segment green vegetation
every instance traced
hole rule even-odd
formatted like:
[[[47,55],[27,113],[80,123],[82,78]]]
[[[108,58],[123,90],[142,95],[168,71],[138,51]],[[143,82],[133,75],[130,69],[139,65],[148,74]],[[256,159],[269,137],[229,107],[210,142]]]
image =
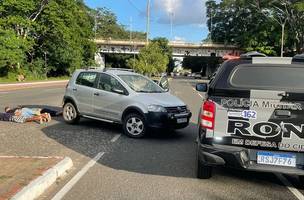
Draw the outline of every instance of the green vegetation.
[[[137,72],[149,75],[162,73],[163,72],[167,71],[168,66],[170,57],[172,60],[172,50],[168,45],[168,40],[164,38],[157,38],[153,40],[152,40],[148,45],[141,49],[139,54],[136,58],[132,58],[127,61],[127,65],[131,68],[136,70]]]
[[[115,14],[106,8],[98,8],[97,10],[93,10],[92,13],[93,18],[94,16],[95,23],[94,21],[95,25],[94,31],[95,29],[96,38],[108,39],[129,40],[130,38],[130,31],[127,30],[125,26],[120,24],[117,22],[117,18]],[[134,40],[145,40],[146,36],[146,34],[141,32],[140,32],[135,31],[131,32],[131,39]]]
[[[276,0],[272,1],[266,0],[253,1],[249,0],[223,0],[217,4],[215,0],[208,0],[206,3],[207,9],[208,25],[210,33],[207,41],[230,44],[236,44],[248,51],[255,50],[271,55],[280,55],[281,47],[282,27],[284,24],[284,36],[285,52],[290,52],[292,55],[295,48],[299,54],[304,44],[304,5],[303,0]]]
[[[94,59],[94,55],[97,49],[93,39],[96,37],[106,39],[129,39],[130,35],[126,28],[118,23],[115,14],[104,8],[94,10],[87,7],[82,0],[4,0],[0,2],[0,81],[12,82],[17,80],[20,76],[27,80],[43,80],[49,77],[55,77],[68,76],[76,69],[85,66],[90,66],[95,65]],[[132,32],[132,37],[139,40],[145,39],[145,34],[138,32]]]
[[[27,79],[23,82],[28,82],[45,81],[50,81],[69,80],[70,78],[70,76],[61,76],[57,77],[50,77],[42,79],[32,78],[34,77],[25,78]],[[16,82],[16,78],[14,77],[9,78],[7,77],[0,77],[0,84],[10,83],[14,83]]]
[[[0,76],[12,79],[18,75],[22,75],[27,79],[42,79],[51,76],[68,75],[77,68],[79,68],[84,65],[89,65],[93,63],[93,56],[96,50],[94,43],[90,40],[93,36],[92,30],[93,24],[87,8],[81,0],[67,0],[6,0],[0,2],[1,17],[0,20]]]

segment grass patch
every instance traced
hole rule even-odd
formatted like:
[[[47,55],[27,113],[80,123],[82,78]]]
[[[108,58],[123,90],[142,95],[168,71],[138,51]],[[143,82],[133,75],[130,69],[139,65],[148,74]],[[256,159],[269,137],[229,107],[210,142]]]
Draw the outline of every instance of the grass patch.
[[[68,76],[64,76],[60,77],[50,77],[46,79],[38,79],[28,78],[24,81],[21,82],[32,82],[47,81],[65,80],[69,80],[71,78]],[[21,83],[19,82],[15,79],[10,79],[6,77],[0,77],[0,84],[11,83]]]
[[[12,176],[10,176],[2,175],[1,177],[0,175],[0,180],[2,180],[12,178]]]

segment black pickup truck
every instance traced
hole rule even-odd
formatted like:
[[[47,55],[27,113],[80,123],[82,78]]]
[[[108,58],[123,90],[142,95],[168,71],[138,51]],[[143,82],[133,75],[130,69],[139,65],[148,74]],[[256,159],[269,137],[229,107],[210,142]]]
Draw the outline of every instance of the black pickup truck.
[[[201,83],[197,84],[196,89],[201,92],[206,92],[206,98],[201,107],[198,120],[199,126],[197,164],[197,178],[210,178],[212,175],[212,168],[215,166],[224,166],[246,170],[270,172],[299,175],[301,180],[304,175],[304,55],[299,55],[293,58],[280,58],[262,57],[242,58],[233,60],[229,60],[223,63],[209,84]]]

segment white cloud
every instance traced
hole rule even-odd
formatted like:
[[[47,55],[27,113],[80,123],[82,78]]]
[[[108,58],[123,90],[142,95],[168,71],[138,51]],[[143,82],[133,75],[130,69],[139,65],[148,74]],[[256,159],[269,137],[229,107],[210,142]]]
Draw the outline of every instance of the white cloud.
[[[205,4],[206,0],[155,0],[154,3],[154,11],[157,15],[158,17],[157,21],[160,23],[165,24],[170,24],[170,19],[172,15],[173,17],[173,21],[174,25],[180,25],[205,24],[206,22],[206,11]]]
[[[175,36],[174,39],[174,41],[179,41],[183,42],[187,40],[183,37]]]

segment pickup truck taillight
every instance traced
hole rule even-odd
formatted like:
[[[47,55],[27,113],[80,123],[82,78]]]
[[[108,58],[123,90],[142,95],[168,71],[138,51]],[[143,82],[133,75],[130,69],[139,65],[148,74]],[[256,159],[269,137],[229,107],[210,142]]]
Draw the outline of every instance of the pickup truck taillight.
[[[214,129],[215,115],[215,109],[216,107],[214,102],[209,100],[207,100],[203,103],[202,107],[201,116],[201,126],[204,128],[213,130]]]

